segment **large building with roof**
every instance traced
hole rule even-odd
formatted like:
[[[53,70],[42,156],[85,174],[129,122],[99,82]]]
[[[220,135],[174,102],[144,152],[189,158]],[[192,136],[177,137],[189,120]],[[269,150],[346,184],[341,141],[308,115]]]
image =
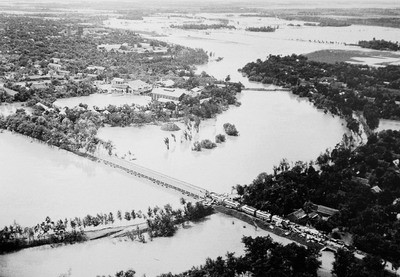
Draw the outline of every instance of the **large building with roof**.
[[[174,88],[170,88],[158,87],[153,89],[151,93],[152,100],[156,100],[164,102],[169,100],[170,101],[180,101],[184,95],[189,94],[189,91],[185,90],[186,89]]]

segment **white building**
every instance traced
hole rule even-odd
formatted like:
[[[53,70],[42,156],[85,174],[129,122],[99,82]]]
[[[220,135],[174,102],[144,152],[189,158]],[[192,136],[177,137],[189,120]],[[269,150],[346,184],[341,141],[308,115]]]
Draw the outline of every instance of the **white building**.
[[[149,84],[145,82],[140,80],[130,81],[128,82],[121,78],[114,78],[111,83],[112,92],[129,93],[137,94],[141,94],[149,92],[152,90],[152,86]]]
[[[134,80],[136,81],[132,81],[128,82],[128,91],[135,94],[143,94],[151,91],[153,86],[141,80]]]
[[[153,88],[151,95],[152,99],[160,101],[165,102],[165,100],[174,101],[180,101],[181,97],[185,95],[190,93],[186,90],[177,88],[167,88],[159,87],[157,88]]]

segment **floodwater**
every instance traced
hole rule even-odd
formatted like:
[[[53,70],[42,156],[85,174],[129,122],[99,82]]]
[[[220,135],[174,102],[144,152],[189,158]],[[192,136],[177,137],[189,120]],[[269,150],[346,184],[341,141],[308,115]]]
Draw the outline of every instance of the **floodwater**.
[[[32,226],[43,221],[47,215],[54,220],[78,216],[82,217],[88,214],[107,213],[112,212],[116,214],[117,210],[125,211],[138,210],[146,211],[148,207],[163,206],[169,203],[173,206],[178,207],[181,195],[148,183],[143,182],[123,172],[95,162],[80,157],[66,151],[50,147],[23,136],[13,134],[5,131],[0,134],[0,226],[11,224],[15,221],[23,226]]]
[[[269,171],[284,157],[290,161],[315,159],[319,153],[339,142],[344,132],[343,121],[317,110],[309,103],[286,92],[267,92],[245,91],[238,97],[243,106],[231,108],[216,118],[201,122],[199,135],[194,133],[195,140],[207,138],[213,140],[216,134],[222,133],[222,126],[226,121],[235,124],[240,133],[240,137],[230,137],[215,149],[196,153],[191,151],[191,142],[181,141],[181,131],[175,132],[177,141],[173,141],[170,133],[161,131],[159,126],[146,126],[138,128],[102,128],[99,134],[102,138],[112,139],[116,146],[116,152],[122,155],[130,150],[139,164],[217,192],[230,192],[232,186],[239,184],[249,184],[260,172]],[[141,181],[117,170],[44,145],[18,135],[2,132],[0,136],[0,225],[11,224],[14,220],[23,225],[31,225],[42,221],[47,214],[54,219],[121,210],[144,210],[149,206],[178,205],[180,195]],[[223,255],[228,251],[243,254],[243,248],[240,242],[241,235],[266,235],[264,231],[255,231],[251,226],[223,215],[213,215],[207,220],[180,231],[172,238],[160,238],[146,244],[107,238],[82,244],[65,246],[58,248],[40,247],[0,256],[0,276],[57,276],[69,273],[73,276],[89,276],[113,274],[117,271],[132,268],[140,274],[145,273],[149,276],[171,271],[177,273],[204,262],[205,258]],[[209,18],[216,17],[228,18],[239,30],[186,31],[169,28],[169,24],[180,23],[187,19],[161,17],[147,18],[143,21],[110,20],[105,23],[109,26],[150,32],[155,31],[166,36],[157,39],[188,46],[202,48],[213,53],[213,58],[224,57],[220,62],[213,61],[198,68],[199,72],[204,71],[218,78],[224,78],[230,74],[232,81],[240,81],[248,87],[259,87],[263,85],[250,83],[237,70],[250,61],[266,58],[270,54],[300,54],[325,49],[361,49],[343,45],[363,39],[376,39],[397,40],[398,29],[363,26],[353,26],[341,28],[300,27],[288,26],[290,22],[272,18],[242,18],[238,16],[214,15],[201,15]],[[59,100],[58,105],[71,107],[82,102],[91,106],[122,105],[145,99],[136,97],[133,101],[130,96],[94,95],[93,96]],[[258,26],[279,24],[279,29],[274,33],[249,33],[244,31],[245,26]],[[333,255],[323,255],[323,275],[328,277]],[[166,149],[163,140],[167,135],[171,140],[170,150]],[[278,242],[287,243],[284,238],[275,238]],[[333,40],[334,44],[318,42]]]
[[[87,104],[89,108],[93,110],[93,106],[96,106],[102,109],[107,107],[109,105],[121,106],[125,104],[129,105],[134,104],[140,106],[145,106],[152,101],[150,96],[142,96],[130,94],[91,94],[93,95],[60,99],[59,99],[53,104],[62,108],[65,107],[72,108],[80,104]]]
[[[4,103],[0,104],[0,115],[7,116],[13,114],[19,109],[25,109],[25,110],[28,114],[31,113],[31,108],[26,107],[25,105],[21,103],[16,102],[14,103]]]
[[[240,184],[248,184],[262,172],[272,172],[273,166],[278,164],[284,158],[294,162],[298,160],[308,161],[313,160],[323,151],[327,148],[335,146],[341,139],[345,131],[342,121],[315,109],[307,100],[298,98],[286,92],[244,91],[240,96],[241,107],[232,107],[227,111],[219,115],[214,119],[203,121],[200,125],[200,132],[193,131],[194,138],[192,142],[186,141],[183,135],[184,125],[178,123],[182,131],[170,132],[162,131],[159,126],[127,127],[123,128],[107,127],[99,130],[99,137],[106,140],[111,140],[115,143],[117,155],[122,156],[130,151],[137,158],[134,162],[141,165],[210,190],[222,193],[230,193],[233,185]],[[193,142],[208,139],[214,141],[217,134],[224,133],[222,125],[227,122],[234,124],[240,133],[238,137],[227,137],[226,142],[219,144],[215,149],[196,152],[191,150]],[[164,137],[169,137],[170,143],[170,150],[164,143]],[[175,135],[176,143],[171,135]]]
[[[168,272],[178,273],[189,269],[193,266],[203,264],[208,256],[214,259],[219,256],[224,256],[228,252],[235,252],[237,256],[245,253],[241,241],[242,236],[264,236],[270,234],[276,240],[284,244],[289,244],[290,240],[276,236],[263,230],[257,230],[252,226],[237,219],[221,214],[214,214],[203,221],[180,229],[172,238],[157,238],[144,244],[126,239],[114,239],[106,238],[81,244],[69,245],[56,248],[40,247],[23,250],[12,254],[0,256],[0,271],[6,276],[26,276],[37,277],[58,276],[69,272],[74,277],[82,277],[102,275],[114,275],[117,271],[133,269],[137,272],[137,276],[144,274],[149,277]]]
[[[147,32],[155,32],[164,37],[153,37],[157,39],[190,47],[200,48],[213,53],[213,59],[217,57],[224,57],[222,61],[218,62],[214,61],[198,68],[199,72],[204,71],[220,79],[224,78],[229,74],[233,81],[239,81],[251,87],[249,82],[236,70],[241,68],[248,62],[266,58],[269,54],[278,55],[304,54],[319,50],[330,49],[355,50],[370,52],[370,50],[344,44],[356,44],[359,40],[383,39],[393,41],[398,41],[398,29],[381,27],[353,25],[348,27],[328,27],[306,26],[296,27],[297,24],[303,25],[303,21],[289,21],[273,18],[244,17],[234,14],[199,14],[192,18],[186,18],[170,16],[145,17],[143,21],[111,19],[105,22],[106,26]],[[198,23],[203,19],[205,24],[218,23],[218,19],[230,20],[228,25],[236,26],[236,30],[221,29],[217,30],[183,30],[171,28],[172,24],[179,25],[190,23]],[[245,27],[259,27],[266,26],[280,27],[275,32],[269,33],[246,32]],[[400,53],[392,52],[390,54],[399,55],[397,59],[376,60],[372,59],[367,61],[371,65],[384,61],[396,63],[400,61]]]

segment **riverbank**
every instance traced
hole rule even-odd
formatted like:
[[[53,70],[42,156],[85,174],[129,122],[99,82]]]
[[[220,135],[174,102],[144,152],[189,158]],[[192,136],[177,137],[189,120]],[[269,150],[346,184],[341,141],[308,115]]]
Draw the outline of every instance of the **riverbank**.
[[[270,224],[257,218],[241,212],[236,210],[230,209],[219,205],[215,205],[214,209],[219,212],[234,217],[254,226],[261,229],[272,233],[278,236],[286,238],[300,244],[304,245],[308,247],[313,247],[319,250],[323,249],[323,245],[313,242],[307,241],[305,237],[302,237],[296,233],[292,232],[288,230],[285,230],[272,224]]]

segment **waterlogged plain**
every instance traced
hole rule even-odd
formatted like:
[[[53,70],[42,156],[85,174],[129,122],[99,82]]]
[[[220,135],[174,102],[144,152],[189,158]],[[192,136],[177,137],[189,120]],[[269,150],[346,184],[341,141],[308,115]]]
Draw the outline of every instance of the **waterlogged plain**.
[[[143,182],[123,172],[75,155],[66,151],[50,147],[22,136],[3,131],[0,135],[0,166],[1,170],[0,183],[1,192],[0,199],[0,226],[12,224],[14,220],[22,226],[32,226],[43,221],[47,215],[54,220],[68,218],[77,216],[82,217],[88,214],[107,213],[111,212],[116,213],[118,209],[124,211],[139,210],[146,211],[148,207],[162,206],[169,203],[173,206],[178,207],[181,195],[169,190],[164,190],[152,184]]]
[[[315,109],[308,101],[302,100],[285,92],[243,91],[238,100],[243,104],[239,107],[233,107],[213,119],[201,121],[199,133],[193,131],[193,141],[186,141],[183,135],[184,124],[179,124],[182,130],[174,132],[161,131],[160,126],[127,127],[123,128],[106,127],[99,130],[99,137],[106,140],[112,140],[120,157],[130,152],[136,157],[135,163],[216,192],[225,193],[231,192],[231,188],[237,184],[249,184],[260,172],[272,172],[273,166],[278,164],[282,158],[286,158],[290,161],[305,160],[313,160],[323,151],[339,142],[346,130],[339,118],[335,118]],[[207,139],[214,141],[217,134],[224,133],[222,125],[227,122],[234,123],[239,132],[239,137],[228,137],[226,142],[218,145],[215,149],[198,152],[192,151],[192,142]],[[164,143],[164,137],[169,137],[170,143],[169,150]],[[176,142],[171,136],[172,132],[176,136]]]
[[[116,128],[107,127],[100,130],[100,137],[113,140],[120,155],[131,151],[139,164],[217,192],[230,192],[232,185],[250,183],[260,172],[269,171],[284,157],[290,161],[315,159],[319,153],[339,142],[345,130],[342,121],[315,109],[312,105],[285,92],[265,92],[245,91],[240,97],[242,107],[234,107],[214,119],[203,121],[200,126],[200,133],[194,135],[195,139],[214,139],[215,135],[222,132],[222,126],[226,121],[235,124],[240,133],[240,137],[230,138],[215,149],[198,153],[191,151],[191,142],[181,141],[181,132],[176,132],[177,141],[171,142],[169,151],[162,140],[171,133],[161,131],[159,126]],[[14,220],[23,225],[31,225],[40,222],[48,215],[55,219],[111,211],[135,209],[145,210],[149,206],[178,205],[179,195],[142,182],[114,169],[38,143],[27,138],[4,132],[0,136],[0,188],[0,225],[11,224]],[[147,273],[150,277],[162,272],[179,272],[197,264],[203,263],[205,258],[223,255],[228,251],[240,254],[243,249],[240,239],[242,235],[266,235],[264,231],[255,231],[253,227],[222,215],[213,215],[208,220],[178,232],[173,238],[160,238],[146,244],[106,239],[56,248],[40,247],[0,256],[0,275],[11,276],[55,276],[70,272],[72,276],[112,274],[119,270],[133,268],[139,273]],[[260,86],[249,82],[236,70],[250,61],[264,58],[271,54],[298,54],[327,49],[360,49],[343,44],[372,39],[379,34],[379,39],[396,40],[398,33],[397,29],[363,26],[353,26],[341,28],[325,27],[322,33],[320,27],[304,27],[288,26],[290,22],[272,18],[255,19],[236,16],[216,15],[227,18],[240,29],[236,30],[198,31],[185,31],[169,28],[170,23],[179,23],[183,19],[172,19],[165,16],[147,18],[143,21],[110,20],[105,22],[107,26],[151,32],[155,31],[166,36],[158,39],[187,46],[202,48],[224,58],[221,62],[213,61],[198,68],[199,72],[204,71],[220,79],[230,75],[233,81],[240,81],[250,88]],[[77,100],[91,105],[104,106],[111,103],[110,96],[95,96],[87,98],[59,101],[60,105],[72,106],[78,104]],[[279,24],[279,30],[273,33],[249,33],[242,30],[247,26],[258,26]],[[324,274],[328,274],[332,256],[323,254]],[[113,104],[124,104],[131,100],[125,98]],[[335,41],[334,45],[317,41]],[[281,237],[276,240],[286,243]],[[191,253],[183,257],[181,253]]]
[[[245,236],[264,236],[270,234],[275,240],[285,244],[292,242],[287,239],[281,238],[236,219],[222,214],[215,214],[202,221],[179,229],[173,238],[157,238],[144,244],[139,242],[133,242],[127,239],[114,239],[106,238],[88,242],[83,244],[69,245],[57,248],[41,247],[23,250],[12,254],[0,256],[0,272],[9,277],[20,276],[43,277],[58,276],[69,273],[74,277],[81,277],[114,274],[118,271],[132,268],[141,276],[145,274],[150,277],[169,272],[178,273],[189,269],[194,265],[201,265],[207,257],[214,259],[218,256],[223,256],[228,252],[235,252],[237,256],[244,254],[241,238]]]

